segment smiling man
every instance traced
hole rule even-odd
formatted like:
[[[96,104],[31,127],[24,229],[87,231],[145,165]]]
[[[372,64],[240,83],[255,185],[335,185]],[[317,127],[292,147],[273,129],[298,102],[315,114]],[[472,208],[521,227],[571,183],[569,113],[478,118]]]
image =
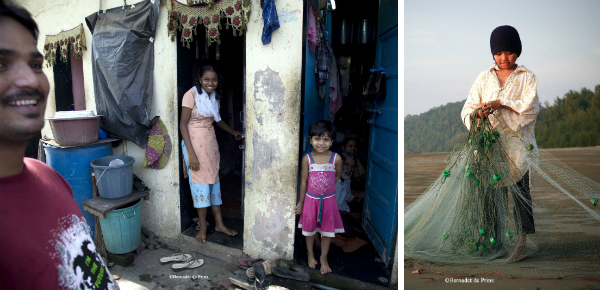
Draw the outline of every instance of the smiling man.
[[[44,115],[49,89],[49,82],[42,70],[44,58],[36,48],[38,30],[35,22],[25,9],[7,4],[0,0],[0,234],[0,289],[119,289],[98,253],[90,235],[90,229],[73,199],[71,187],[54,169],[34,159],[24,157],[27,141],[41,131],[44,125]]]

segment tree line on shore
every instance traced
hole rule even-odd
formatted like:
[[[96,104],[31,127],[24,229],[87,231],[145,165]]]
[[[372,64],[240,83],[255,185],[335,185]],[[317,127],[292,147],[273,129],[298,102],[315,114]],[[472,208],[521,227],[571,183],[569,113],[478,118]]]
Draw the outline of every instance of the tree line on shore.
[[[552,105],[547,101],[541,104],[535,128],[535,132],[538,145],[543,148],[587,147],[600,145],[600,84],[595,87],[594,92],[584,87],[579,91],[570,90],[562,98],[557,96]],[[467,131],[460,119],[460,113],[466,100],[464,100],[437,107],[418,115],[407,115],[404,119],[404,153],[439,152],[448,152],[461,142],[464,142],[467,136]]]

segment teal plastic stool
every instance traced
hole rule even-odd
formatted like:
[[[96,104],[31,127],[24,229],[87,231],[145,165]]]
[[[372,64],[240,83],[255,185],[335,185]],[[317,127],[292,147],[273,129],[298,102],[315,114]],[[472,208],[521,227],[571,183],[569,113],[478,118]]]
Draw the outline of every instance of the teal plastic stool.
[[[124,254],[134,251],[141,244],[141,224],[140,220],[141,212],[141,205],[142,199],[134,205],[126,208],[112,210],[106,214],[106,218],[99,218],[101,228],[106,250],[111,253],[116,254]]]

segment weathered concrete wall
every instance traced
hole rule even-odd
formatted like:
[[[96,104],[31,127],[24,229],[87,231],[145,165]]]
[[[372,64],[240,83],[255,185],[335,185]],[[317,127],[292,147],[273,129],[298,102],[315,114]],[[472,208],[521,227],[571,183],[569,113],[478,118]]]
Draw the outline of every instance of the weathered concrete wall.
[[[165,237],[177,237],[180,233],[179,186],[179,173],[178,169],[179,147],[175,143],[169,161],[164,169],[158,170],[140,168],[145,154],[145,149],[139,147],[130,141],[126,145],[114,149],[114,154],[122,154],[126,149],[127,155],[135,157],[135,161],[133,170],[146,184],[151,190],[150,200],[142,202],[142,225]],[[83,52],[83,61],[84,83],[87,109],[95,110],[95,102],[93,85],[91,56],[92,48],[92,36],[85,22],[85,17],[96,12],[99,7],[98,1],[92,0],[21,0],[15,2],[29,10],[39,26],[40,34],[38,41],[38,48],[42,53],[45,35],[54,35],[83,23],[85,33],[87,50]],[[160,12],[154,46],[154,94],[151,107],[151,116],[160,116],[167,127],[172,140],[178,140],[178,126],[176,80],[176,43],[171,41],[167,34],[167,12],[166,1],[161,1]],[[56,110],[54,90],[54,79],[52,67],[43,69],[52,85],[45,116],[53,116]],[[123,0],[102,0],[102,9],[107,9],[123,6]],[[51,126],[47,123],[42,132],[43,135],[52,136]],[[126,1],[131,4],[139,1]]]
[[[244,242],[244,252],[253,257],[293,259],[295,220],[293,209],[296,203],[297,187],[301,94],[303,1],[291,0],[278,0],[276,4],[281,27],[272,34],[272,42],[267,45],[262,45],[261,38],[263,27],[262,10],[259,5],[260,1],[253,1],[251,15],[246,39],[246,140]]]

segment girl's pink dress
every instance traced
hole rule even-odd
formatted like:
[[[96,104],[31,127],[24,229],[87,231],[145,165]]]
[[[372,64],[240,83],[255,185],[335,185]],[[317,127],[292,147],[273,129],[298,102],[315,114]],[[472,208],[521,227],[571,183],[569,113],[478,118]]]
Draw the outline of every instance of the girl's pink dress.
[[[328,164],[315,164],[311,154],[307,154],[309,162],[307,190],[304,202],[303,208],[298,227],[302,229],[303,236],[311,236],[318,232],[327,237],[335,237],[335,233],[344,233],[343,225],[335,197],[335,182],[336,170],[334,165],[337,154],[333,152]]]

